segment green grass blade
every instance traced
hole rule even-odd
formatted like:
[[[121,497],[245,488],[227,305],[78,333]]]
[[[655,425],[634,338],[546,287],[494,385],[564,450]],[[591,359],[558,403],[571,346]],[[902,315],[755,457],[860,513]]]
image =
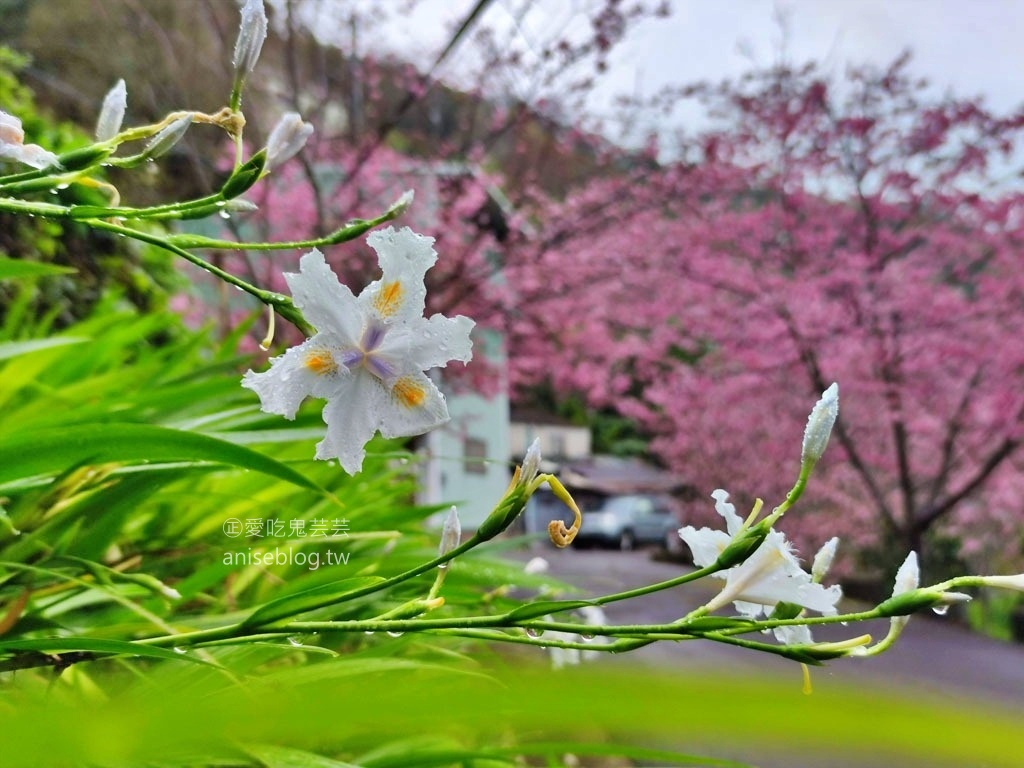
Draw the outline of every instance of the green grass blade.
[[[77,426],[42,430],[8,437],[0,445],[0,484],[35,476],[54,474],[73,464],[136,463],[179,461],[211,462],[235,466],[259,472],[308,489],[321,490],[315,483],[284,464],[247,448],[203,435],[153,426],[115,423]]]

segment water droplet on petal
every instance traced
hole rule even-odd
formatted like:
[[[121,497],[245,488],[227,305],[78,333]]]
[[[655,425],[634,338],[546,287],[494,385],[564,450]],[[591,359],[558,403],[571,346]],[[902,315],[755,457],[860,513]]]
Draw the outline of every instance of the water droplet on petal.
[[[942,604],[944,605],[937,605],[932,608],[932,610],[936,615],[943,616],[947,614],[950,606]]]
[[[369,631],[365,631],[364,634],[369,636],[375,634],[375,632],[373,631],[367,630]]]
[[[403,636],[403,632],[387,631],[386,634],[391,637],[395,638]]]
[[[230,219],[230,214],[227,210],[222,210],[218,213],[220,217],[225,220]]]
[[[174,647],[173,650],[175,653],[183,655],[187,653],[188,652],[184,649],[179,647]]]
[[[543,636],[544,632],[543,630],[528,627],[525,631],[528,636],[535,639]]]
[[[591,633],[585,633],[580,635],[580,638],[585,642],[589,642],[595,640],[595,635]]]
[[[290,645],[297,648],[302,647],[302,642],[294,637],[289,637],[287,640]]]

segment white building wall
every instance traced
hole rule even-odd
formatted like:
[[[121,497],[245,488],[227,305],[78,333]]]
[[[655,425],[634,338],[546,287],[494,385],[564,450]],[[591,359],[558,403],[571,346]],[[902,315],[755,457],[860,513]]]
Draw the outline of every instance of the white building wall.
[[[503,345],[497,333],[483,332],[475,342],[475,357],[488,359],[489,364],[501,366],[502,378],[498,394],[489,398],[473,393],[446,394],[451,421],[428,435],[426,442],[427,455],[419,500],[423,504],[451,503],[457,505],[462,528],[472,530],[479,526],[498,502],[507,488],[511,475],[509,437],[509,401],[504,373],[505,361]]]
[[[513,461],[520,460],[534,439],[540,439],[541,456],[550,459],[575,460],[589,457],[591,453],[591,433],[588,427],[516,422],[510,425],[510,443],[511,457]]]

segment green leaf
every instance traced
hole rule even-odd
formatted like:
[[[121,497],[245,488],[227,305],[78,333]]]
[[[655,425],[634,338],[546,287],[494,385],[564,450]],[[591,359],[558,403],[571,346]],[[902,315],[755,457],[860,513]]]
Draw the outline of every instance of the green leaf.
[[[45,429],[9,437],[0,441],[0,484],[33,476],[55,474],[69,466],[80,464],[185,461],[213,462],[251,469],[305,488],[321,490],[315,483],[289,467],[266,456],[243,447],[202,435],[154,426],[116,423],[79,425],[65,428]]]
[[[43,653],[60,653],[83,652],[107,655],[136,656],[168,660],[172,659],[212,666],[209,662],[188,654],[184,654],[158,647],[126,641],[81,637],[23,639],[0,641],[0,651],[35,651]]]
[[[90,341],[90,339],[81,337],[55,337],[45,339],[0,343],[0,361],[42,350]]]
[[[259,745],[245,749],[249,754],[260,761],[267,768],[356,768],[353,764],[341,762],[316,754],[302,750],[266,745]]]
[[[57,265],[19,259],[14,259],[4,256],[0,256],[0,280],[30,278],[36,277],[68,274],[76,272],[74,269]]]
[[[372,577],[355,577],[341,580],[272,600],[259,608],[242,622],[242,626],[259,626],[271,624],[277,620],[313,610],[342,601],[345,595],[385,581],[384,577],[374,576]]]

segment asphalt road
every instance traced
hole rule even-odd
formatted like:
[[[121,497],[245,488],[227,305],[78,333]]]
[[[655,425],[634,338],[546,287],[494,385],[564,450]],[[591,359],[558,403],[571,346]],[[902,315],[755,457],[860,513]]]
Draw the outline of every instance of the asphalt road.
[[[952,620],[929,613],[913,616],[896,646],[885,654],[867,659],[840,659],[813,671],[814,689],[820,691],[847,684],[958,705],[968,697],[1024,710],[1024,646],[1001,642],[974,634]],[[651,551],[561,550],[541,545],[520,557],[543,556],[549,563],[549,575],[574,585],[589,595],[605,594],[669,579],[680,574],[680,565],[652,560]],[[710,642],[698,641],[682,643],[660,642],[623,656],[602,655],[600,663],[637,664],[684,673],[691,668],[734,675],[745,672],[778,675],[783,686],[790,677],[795,688],[801,681],[799,665],[784,659]],[[713,579],[606,606],[609,622],[617,624],[667,622],[678,618],[707,600],[714,591]],[[764,768],[803,766],[818,768],[864,768],[898,763],[844,762],[843,758],[817,758],[810,762],[791,757],[765,760],[762,754],[755,763]],[[837,626],[814,630],[816,640],[839,640],[868,632],[877,639],[886,635],[888,621],[847,627]],[[866,606],[844,601],[842,610],[858,610]],[[731,754],[734,759],[743,759],[743,754]],[[1022,737],[1022,767],[1024,763],[1024,741]]]

